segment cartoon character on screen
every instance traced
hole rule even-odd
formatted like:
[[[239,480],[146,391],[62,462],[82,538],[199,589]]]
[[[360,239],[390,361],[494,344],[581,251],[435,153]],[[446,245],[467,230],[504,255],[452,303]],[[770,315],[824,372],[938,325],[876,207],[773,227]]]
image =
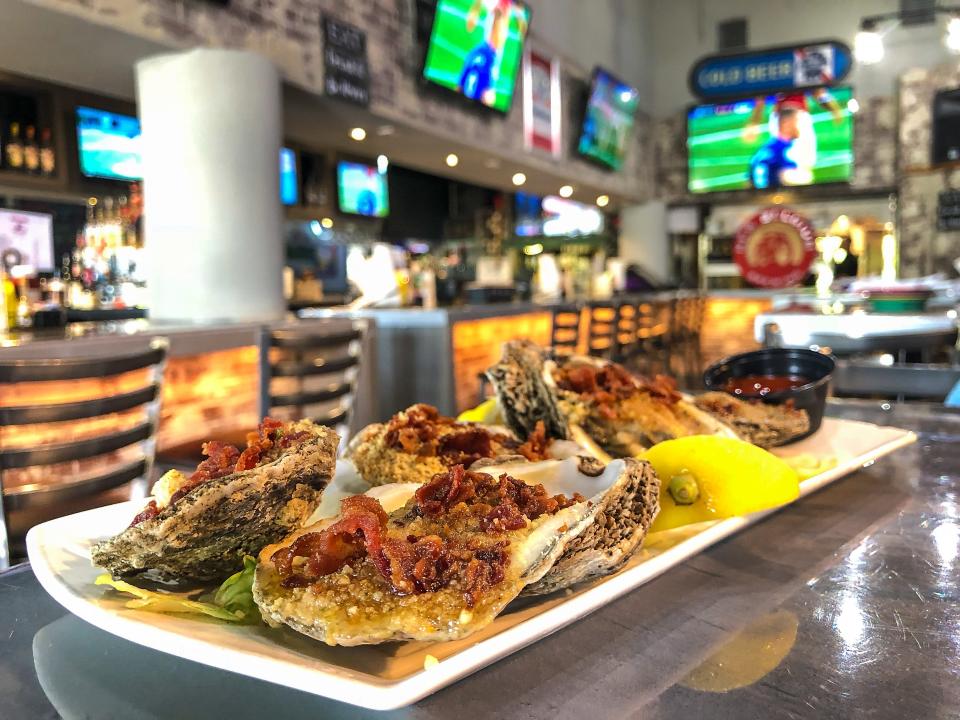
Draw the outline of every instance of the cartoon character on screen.
[[[783,93],[774,96],[774,106],[767,123],[770,140],[755,153],[750,162],[749,173],[752,186],[758,189],[775,189],[785,185],[806,185],[812,183],[817,154],[817,141],[813,118],[809,108],[811,104],[827,109],[833,117],[835,123],[842,122],[842,112],[838,103],[826,89],[821,88],[807,92]],[[768,99],[760,96],[756,101],[750,118],[743,134],[745,142],[753,143],[759,134],[763,115]]]
[[[465,57],[458,88],[462,94],[471,99],[480,101],[489,106],[495,105],[496,97],[495,84],[499,78],[504,49],[509,35],[509,27],[511,16],[516,16],[521,36],[525,34],[527,18],[525,9],[511,0],[475,0],[466,16],[466,29],[471,35],[482,22],[483,38],[477,47],[470,51]]]

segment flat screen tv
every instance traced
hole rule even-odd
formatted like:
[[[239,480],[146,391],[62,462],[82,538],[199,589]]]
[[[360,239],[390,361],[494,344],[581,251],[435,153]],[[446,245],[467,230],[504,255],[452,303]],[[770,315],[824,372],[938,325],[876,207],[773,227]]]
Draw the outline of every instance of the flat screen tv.
[[[578,145],[578,152],[615,170],[621,167],[634,122],[639,100],[638,91],[601,68],[594,71]]]
[[[381,173],[376,166],[340,160],[337,165],[338,204],[341,213],[375,217],[386,217],[389,213],[389,196],[386,172]]]
[[[280,151],[279,162],[280,160],[280,194],[281,202],[285,205],[291,206],[299,204],[299,181],[297,169],[297,160],[295,151],[289,148],[283,147]]]
[[[425,79],[501,112],[507,112],[511,105],[531,14],[528,6],[519,0],[438,0],[423,71]]]
[[[140,145],[140,124],[138,118],[79,105],[76,109],[76,122],[80,170],[85,177],[127,181],[142,180]]]
[[[688,188],[695,193],[748,189],[767,190],[835,182],[846,182],[851,179],[854,159],[853,142],[852,90],[848,87],[793,91],[720,104],[695,107],[688,112]]]

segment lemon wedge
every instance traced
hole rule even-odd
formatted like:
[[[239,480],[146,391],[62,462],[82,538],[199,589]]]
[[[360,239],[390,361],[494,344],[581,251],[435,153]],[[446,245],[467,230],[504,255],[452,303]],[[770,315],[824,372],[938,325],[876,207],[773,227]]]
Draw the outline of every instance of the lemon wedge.
[[[790,502],[799,496],[799,480],[797,472],[784,461],[763,449],[741,440],[711,435],[700,435],[677,438],[659,443],[641,455],[652,464],[661,481],[660,511],[650,529],[652,533],[689,524],[747,514],[779,506]]]

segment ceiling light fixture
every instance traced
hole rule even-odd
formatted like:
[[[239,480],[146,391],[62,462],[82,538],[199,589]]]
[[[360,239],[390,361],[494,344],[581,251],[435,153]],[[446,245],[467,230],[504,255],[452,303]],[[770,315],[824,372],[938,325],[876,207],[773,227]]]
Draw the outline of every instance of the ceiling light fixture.
[[[859,63],[867,65],[879,63],[883,59],[885,51],[882,36],[877,30],[877,22],[870,19],[864,19],[861,23],[861,27],[854,40],[854,56]]]
[[[454,153],[450,153],[445,157],[445,162],[447,166],[452,168],[457,166],[459,162],[459,157]]]
[[[601,208],[605,207],[609,204],[610,200],[609,196],[605,194],[601,194],[596,199],[596,205]]]
[[[954,14],[949,20],[947,26],[947,33],[944,39],[944,43],[949,52],[953,54],[960,54],[960,14]]]
[[[572,196],[573,192],[573,187],[570,185],[564,185],[559,188],[558,194],[564,198],[568,198]]]
[[[366,132],[364,128],[360,127],[355,127],[350,130],[349,134],[350,138],[355,141],[359,142],[363,141],[366,137]]]
[[[321,226],[326,229],[332,228],[334,224],[333,220],[329,217],[324,217],[321,221]]]
[[[940,16],[948,16],[944,45],[951,53],[960,54],[960,5],[943,5],[932,0],[922,3],[901,3],[901,10],[862,17],[859,30],[854,39],[854,58],[861,64],[869,65],[879,63],[884,57],[884,36],[898,25],[902,24],[907,28],[932,23]],[[882,24],[886,26],[882,33],[880,28]]]
[[[515,186],[521,186],[525,183],[527,179],[525,174],[521,172],[516,172],[512,177],[512,181]]]
[[[386,174],[389,166],[389,160],[387,156],[383,154],[379,154],[377,158],[377,168],[379,174]]]

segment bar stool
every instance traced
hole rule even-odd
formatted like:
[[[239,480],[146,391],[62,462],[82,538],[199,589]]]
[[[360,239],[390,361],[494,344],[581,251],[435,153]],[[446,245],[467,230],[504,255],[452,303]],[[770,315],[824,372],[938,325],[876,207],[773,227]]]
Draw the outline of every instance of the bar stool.
[[[551,338],[551,347],[557,355],[570,355],[575,353],[580,341],[581,309],[578,304],[571,303],[553,307],[552,315]]]
[[[286,420],[310,418],[316,423],[337,429],[342,439],[341,446],[346,444],[361,358],[362,340],[367,321],[357,320],[346,324],[342,321],[318,321],[301,324],[295,328],[262,329],[260,343],[260,416],[271,416]]]
[[[145,495],[154,462],[167,343],[166,339],[155,339],[148,350],[119,356],[60,359],[0,361],[0,385],[6,394],[42,398],[44,402],[0,407],[0,544],[0,568],[8,567],[14,554],[23,555],[23,538],[30,527],[46,520],[81,510]],[[91,394],[83,385],[111,388],[111,394],[62,402],[56,400]],[[69,425],[48,425],[54,423],[74,423]]]
[[[616,351],[616,341],[617,327],[619,320],[619,303],[608,301],[594,301],[587,304],[588,318],[587,343],[586,350],[588,355],[611,359]]]

